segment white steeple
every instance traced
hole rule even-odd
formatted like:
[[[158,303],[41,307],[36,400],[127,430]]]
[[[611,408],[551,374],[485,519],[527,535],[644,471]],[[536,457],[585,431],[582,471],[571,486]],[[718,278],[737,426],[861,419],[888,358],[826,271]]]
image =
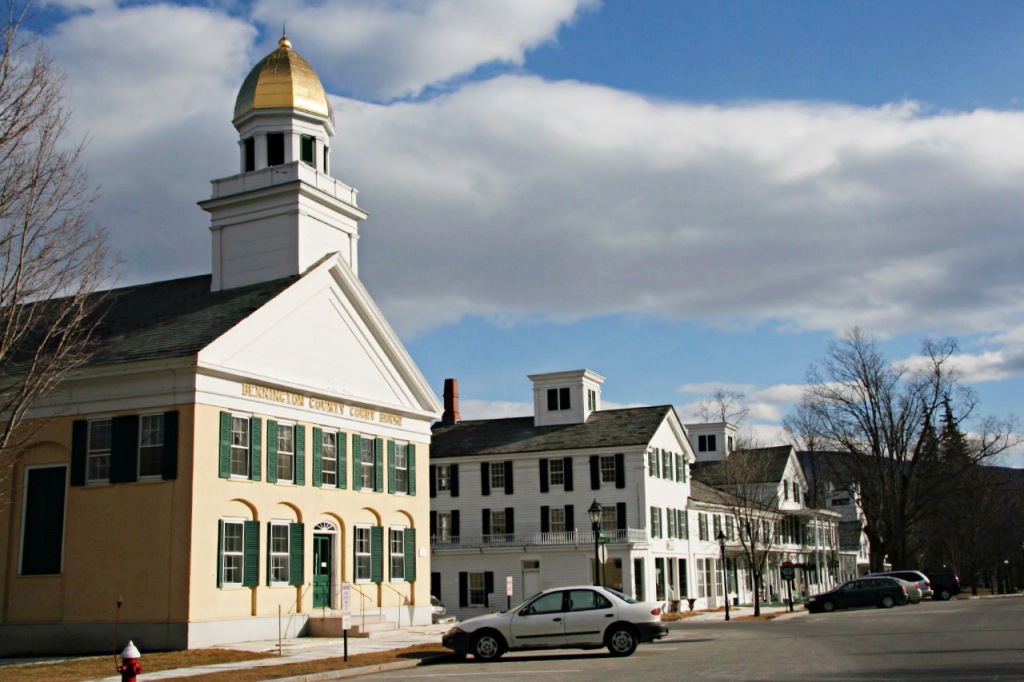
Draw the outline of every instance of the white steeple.
[[[291,47],[290,41],[282,36],[277,49],[258,63],[245,79],[236,100],[233,124],[239,134],[240,174],[212,181],[212,197],[198,204],[211,214],[213,291],[300,274],[329,254],[338,253],[358,275],[358,222],[368,217],[356,204],[356,190],[329,176],[329,150],[334,131],[332,108],[316,72]]]

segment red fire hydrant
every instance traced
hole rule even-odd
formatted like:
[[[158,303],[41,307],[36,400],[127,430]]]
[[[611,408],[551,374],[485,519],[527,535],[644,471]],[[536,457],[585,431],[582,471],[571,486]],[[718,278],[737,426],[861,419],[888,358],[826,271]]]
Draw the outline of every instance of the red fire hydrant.
[[[136,677],[142,670],[142,665],[139,663],[140,653],[131,640],[127,645],[120,655],[122,660],[122,664],[117,666],[117,670],[121,675],[122,682],[136,682]]]

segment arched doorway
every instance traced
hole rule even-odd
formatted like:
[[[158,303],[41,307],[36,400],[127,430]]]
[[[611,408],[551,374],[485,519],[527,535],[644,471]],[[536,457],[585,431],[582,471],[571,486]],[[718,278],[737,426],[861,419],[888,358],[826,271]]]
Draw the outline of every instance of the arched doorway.
[[[321,521],[314,527],[313,542],[313,594],[312,599],[314,608],[333,608],[333,596],[337,584],[339,547],[337,526],[328,521]]]

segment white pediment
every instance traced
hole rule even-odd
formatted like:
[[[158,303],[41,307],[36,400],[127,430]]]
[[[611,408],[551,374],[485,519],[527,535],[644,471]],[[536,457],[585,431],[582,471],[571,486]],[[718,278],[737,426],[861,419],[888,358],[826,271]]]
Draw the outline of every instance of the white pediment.
[[[203,370],[239,377],[249,381],[396,411],[439,417],[441,409],[439,401],[397,337],[348,265],[338,255],[332,255],[306,273],[294,284],[200,352],[198,362]]]

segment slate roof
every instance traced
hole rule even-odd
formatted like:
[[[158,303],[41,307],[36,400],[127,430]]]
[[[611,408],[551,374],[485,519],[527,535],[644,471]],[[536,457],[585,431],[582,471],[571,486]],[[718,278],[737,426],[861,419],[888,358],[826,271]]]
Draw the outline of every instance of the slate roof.
[[[97,314],[103,316],[93,336],[95,349],[84,365],[90,366],[192,356],[242,321],[298,280],[298,276],[215,292],[210,292],[211,274],[157,282],[97,292]]]
[[[790,445],[738,450],[728,456],[734,459],[746,457],[764,458],[764,468],[751,469],[757,472],[763,472],[766,480],[758,482],[765,483],[777,483],[782,480],[791,450]],[[722,483],[722,461],[698,462],[692,468],[693,476],[713,485]]]
[[[671,405],[631,408],[593,412],[585,423],[536,427],[533,416],[523,417],[464,421],[448,424],[439,422],[434,424],[430,452],[431,458],[500,454],[508,454],[609,447],[646,446],[673,409]]]

